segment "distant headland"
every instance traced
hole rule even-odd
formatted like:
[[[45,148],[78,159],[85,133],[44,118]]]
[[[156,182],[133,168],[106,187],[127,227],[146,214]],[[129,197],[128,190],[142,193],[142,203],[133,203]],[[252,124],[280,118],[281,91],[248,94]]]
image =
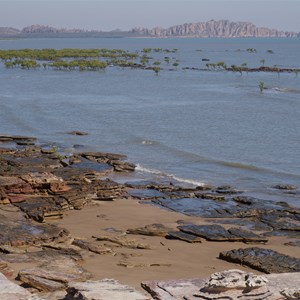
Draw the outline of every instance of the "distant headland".
[[[156,38],[179,37],[208,38],[249,38],[253,37],[264,38],[293,38],[300,37],[300,32],[293,32],[283,31],[262,27],[258,27],[252,23],[248,22],[233,22],[226,20],[211,20],[206,22],[188,23],[180,25],[175,25],[168,28],[156,27],[151,29],[139,27],[126,31],[117,30],[109,31],[94,30],[74,29],[57,28],[45,25],[33,25],[18,29],[10,27],[0,27],[0,38],[12,38],[57,37],[152,37]]]

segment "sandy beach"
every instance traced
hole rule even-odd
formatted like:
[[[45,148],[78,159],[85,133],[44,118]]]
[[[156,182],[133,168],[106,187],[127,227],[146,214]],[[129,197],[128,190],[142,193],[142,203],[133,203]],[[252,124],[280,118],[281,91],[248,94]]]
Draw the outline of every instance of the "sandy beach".
[[[200,277],[206,277],[215,272],[235,268],[259,274],[261,272],[239,265],[226,262],[217,258],[220,252],[240,248],[246,248],[252,246],[238,242],[209,242],[202,239],[202,243],[189,243],[177,240],[169,240],[162,237],[156,237],[140,235],[127,235],[151,246],[152,250],[130,249],[113,246],[115,255],[100,255],[94,254],[86,256],[82,266],[93,275],[93,279],[113,278],[141,290],[140,282],[148,280],[163,280]],[[160,223],[175,229],[179,222],[190,222],[196,224],[204,224],[210,221],[201,218],[191,217],[147,204],[141,204],[136,200],[120,199],[112,202],[103,201],[91,204],[80,211],[68,211],[62,220],[54,223],[69,230],[72,236],[91,241],[95,241],[92,237],[108,231],[117,230],[124,233],[127,229],[139,227],[155,223]],[[290,247],[283,245],[288,239],[281,237],[272,237],[266,245],[258,245],[261,247],[275,250],[281,253],[300,258],[299,248],[295,247]],[[138,266],[129,268],[118,265],[122,260]],[[162,266],[145,266],[150,264],[162,264]],[[104,242],[99,242],[112,247],[112,243]]]
[[[107,279],[118,280],[117,289],[126,284],[125,290],[133,288],[145,295],[141,283],[154,280],[163,281],[200,278],[201,282],[213,273],[231,269],[254,273],[288,273],[299,272],[299,211],[285,202],[262,202],[229,186],[216,187],[208,186],[193,187],[176,185],[170,182],[162,183],[136,180],[133,164],[123,161],[124,155],[99,152],[85,152],[71,155],[67,160],[60,156],[55,149],[43,149],[32,145],[34,137],[2,136],[4,142],[12,140],[22,144],[27,143],[30,147],[19,149],[1,148],[0,201],[1,230],[0,239],[0,272],[5,275],[0,281],[0,286],[14,283],[13,290],[22,286],[21,293],[38,293],[50,300],[62,299],[78,282],[84,284],[91,280],[100,284]],[[119,183],[108,178],[115,173],[126,174],[127,184]],[[115,285],[112,289],[114,297]]]

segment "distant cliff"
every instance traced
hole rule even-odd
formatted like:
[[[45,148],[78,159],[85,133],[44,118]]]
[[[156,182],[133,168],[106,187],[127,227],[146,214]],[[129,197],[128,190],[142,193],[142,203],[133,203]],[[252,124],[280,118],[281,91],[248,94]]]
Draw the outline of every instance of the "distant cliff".
[[[233,22],[226,20],[217,21],[211,20],[207,22],[189,23],[178,25],[167,28],[156,27],[152,29],[144,28],[135,28],[129,31],[124,31],[116,30],[107,32],[96,30],[72,29],[59,28],[43,25],[33,25],[26,27],[21,30],[9,27],[0,27],[0,37],[81,37],[186,37],[209,38],[213,37],[228,38],[262,37],[300,37],[300,33],[280,31],[275,29],[271,29],[262,27],[256,27],[253,23],[245,22]]]
[[[83,33],[88,31],[81,29],[73,29],[57,28],[49,26],[43,25],[33,25],[25,27],[24,27],[21,32],[21,33],[26,34],[45,33]]]
[[[299,33],[291,32],[287,32],[261,27],[257,27],[253,24],[248,22],[232,22],[227,20],[223,20],[217,21],[211,20],[207,22],[187,23],[182,25],[178,25],[170,27],[166,29],[158,27],[152,29],[142,28],[134,28],[132,32],[141,36],[164,37],[197,37],[201,38],[218,37],[228,38],[241,37],[299,37]]]
[[[0,27],[0,35],[17,35],[21,33],[21,31],[15,28],[9,27]]]

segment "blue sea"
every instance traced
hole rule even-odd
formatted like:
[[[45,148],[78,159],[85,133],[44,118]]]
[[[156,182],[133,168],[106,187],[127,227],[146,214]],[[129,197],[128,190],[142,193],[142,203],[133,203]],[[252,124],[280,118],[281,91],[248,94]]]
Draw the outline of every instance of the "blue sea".
[[[140,51],[144,48],[178,49],[177,53],[168,53],[169,58],[180,61],[177,68],[163,62],[158,76],[151,70],[109,67],[104,71],[90,72],[68,71],[7,69],[0,63],[0,134],[36,136],[41,144],[54,145],[69,152],[93,150],[127,154],[128,160],[138,165],[134,178],[174,181],[184,184],[230,185],[262,199],[281,200],[300,206],[299,194],[293,195],[271,188],[277,184],[294,184],[300,187],[300,74],[288,73],[243,72],[207,71],[184,69],[184,67],[206,69],[207,58],[212,62],[225,62],[228,66],[246,63],[248,67],[269,66],[300,68],[300,39],[192,39],[188,38],[174,39],[119,38],[51,39],[39,39],[0,40],[0,49],[45,48],[111,48]],[[73,136],[66,133],[75,130],[89,132],[88,136]],[[150,53],[156,59],[164,60],[166,53]],[[258,86],[262,80],[267,88],[262,94]],[[120,177],[115,180],[125,181],[129,179]],[[253,53],[246,50],[250,48],[257,50]]]

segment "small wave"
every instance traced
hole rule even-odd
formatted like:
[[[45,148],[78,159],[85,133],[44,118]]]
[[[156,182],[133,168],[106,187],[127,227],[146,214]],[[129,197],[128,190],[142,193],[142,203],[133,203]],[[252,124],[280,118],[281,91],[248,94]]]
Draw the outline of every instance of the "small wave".
[[[150,140],[143,140],[141,143],[144,145],[159,145],[159,142]]]
[[[182,178],[175,175],[174,174],[166,173],[156,169],[146,168],[138,164],[136,166],[136,171],[138,171],[155,175],[165,178],[168,178],[177,182],[189,184],[196,186],[201,186],[205,185],[205,183],[195,180],[192,179]]]
[[[300,90],[296,89],[288,88],[275,87],[268,89],[271,91],[283,93],[296,93],[296,94],[300,93]]]
[[[264,167],[247,164],[243,163],[226,161],[214,160],[212,162],[218,165],[220,165],[231,168],[235,168],[245,170],[252,171],[258,173],[270,174],[275,175],[280,175],[287,176],[290,178],[299,178],[299,174],[291,173],[281,170],[276,170],[278,169]]]
[[[219,161],[219,164],[223,165],[227,167],[239,168],[240,169],[251,170],[258,171],[263,169],[252,165],[249,165],[235,162],[231,162]]]

